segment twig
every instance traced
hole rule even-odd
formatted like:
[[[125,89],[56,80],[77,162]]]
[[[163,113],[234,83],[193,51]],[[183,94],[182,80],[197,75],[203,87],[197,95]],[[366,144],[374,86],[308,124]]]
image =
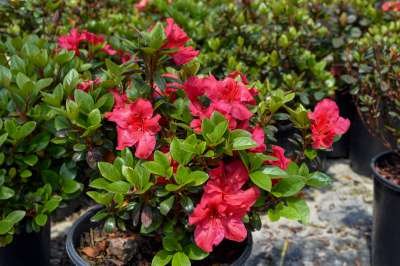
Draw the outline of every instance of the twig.
[[[283,266],[284,264],[285,256],[287,252],[289,243],[287,239],[285,239],[285,240],[281,254],[281,257],[280,264],[278,265]]]

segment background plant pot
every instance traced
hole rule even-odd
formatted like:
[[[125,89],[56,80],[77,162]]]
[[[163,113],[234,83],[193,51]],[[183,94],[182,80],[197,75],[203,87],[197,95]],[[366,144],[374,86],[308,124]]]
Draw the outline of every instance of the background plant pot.
[[[400,251],[399,253],[400,240],[400,186],[394,184],[383,177],[376,171],[376,165],[383,160],[385,160],[393,152],[385,152],[375,157],[372,161],[371,166],[374,176],[374,199],[373,210],[374,214],[372,238],[372,265],[377,266],[396,266],[400,265]]]
[[[30,233],[22,232],[14,236],[13,242],[9,245],[3,248],[0,248],[0,266],[23,266],[32,265],[48,266],[50,257],[50,221],[43,228],[40,232],[34,233]]]
[[[352,122],[357,112],[351,96],[348,89],[340,90],[336,95],[335,100],[339,108],[341,116],[350,119]],[[335,142],[333,146],[333,150],[327,154],[327,158],[337,159],[340,158],[348,158],[349,154],[350,134],[344,134],[339,141]]]
[[[82,195],[78,197],[79,198],[69,200],[65,203],[62,204],[55,212],[52,216],[52,221],[55,222],[61,221],[65,219],[67,217],[85,208],[87,208],[94,205],[94,202],[89,199],[86,196]]]
[[[371,135],[368,130],[364,125],[358,115],[355,115],[351,123],[350,132],[351,136],[350,155],[351,167],[355,172],[359,174],[368,176],[372,174],[372,171],[370,167],[370,163],[372,159],[375,155],[385,151],[386,149],[379,139]]]
[[[77,266],[90,266],[89,263],[84,260],[77,251],[76,248],[80,243],[80,239],[84,232],[88,232],[90,228],[93,228],[99,226],[99,223],[94,223],[89,220],[98,211],[103,207],[99,206],[95,206],[79,218],[72,226],[70,230],[67,235],[66,244],[66,250],[69,258],[72,263]],[[253,242],[251,234],[249,232],[247,240],[241,243],[233,243],[243,247],[241,255],[238,255],[237,259],[230,265],[235,266],[242,266],[249,256],[250,256]],[[205,264],[201,262],[198,264],[192,264],[198,266],[202,265],[209,265],[206,261]],[[230,246],[231,242],[227,244]]]

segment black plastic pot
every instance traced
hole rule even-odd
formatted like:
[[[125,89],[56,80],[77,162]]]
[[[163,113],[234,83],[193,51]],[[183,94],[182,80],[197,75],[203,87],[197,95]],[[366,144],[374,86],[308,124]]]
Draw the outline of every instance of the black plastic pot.
[[[386,149],[379,139],[371,135],[368,130],[364,125],[358,115],[353,118],[351,122],[350,132],[351,136],[350,156],[351,164],[351,168],[357,173],[363,175],[369,176],[373,173],[370,167],[370,163],[373,157],[377,154],[384,152]]]
[[[13,242],[5,247],[0,248],[0,265],[3,266],[48,266],[50,258],[50,221],[40,232],[34,233],[29,233],[23,232],[14,236]]]
[[[352,121],[357,112],[351,95],[349,94],[349,90],[345,89],[346,90],[339,91],[335,97],[335,101],[339,108],[341,116],[349,119]],[[334,143],[332,151],[327,153],[327,157],[333,159],[344,158],[348,158],[349,154],[350,134],[347,133],[342,136],[340,140]]]
[[[98,212],[102,207],[100,206],[95,206],[78,219],[72,226],[70,230],[67,235],[66,244],[66,250],[71,263],[77,266],[90,266],[79,254],[75,248],[80,244],[80,239],[84,232],[88,232],[90,228],[93,228],[99,226],[99,223],[94,223],[90,221],[90,218]],[[253,241],[250,233],[242,253],[235,262],[230,265],[235,266],[242,266],[249,257],[251,252]]]
[[[377,266],[396,266],[400,265],[400,254],[399,250],[400,244],[400,186],[394,184],[379,174],[376,170],[376,165],[383,160],[384,160],[394,152],[384,152],[373,158],[370,166],[374,176],[374,190],[373,219],[372,246],[372,265]]]

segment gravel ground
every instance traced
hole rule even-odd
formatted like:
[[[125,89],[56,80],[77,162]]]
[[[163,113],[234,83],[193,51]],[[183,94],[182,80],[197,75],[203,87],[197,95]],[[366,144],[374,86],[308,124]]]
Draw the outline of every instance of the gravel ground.
[[[335,181],[327,191],[311,190],[307,191],[309,205],[311,210],[311,216],[310,223],[306,226],[283,219],[273,223],[264,217],[262,230],[253,233],[254,243],[252,253],[246,265],[251,266],[282,265],[289,266],[331,266],[370,265],[370,235],[372,223],[372,179],[355,174],[350,168],[347,160],[330,161],[329,173]],[[72,215],[62,222],[57,223],[52,226],[52,253],[51,264],[59,266],[69,265],[64,249],[65,235],[71,224],[83,211]]]

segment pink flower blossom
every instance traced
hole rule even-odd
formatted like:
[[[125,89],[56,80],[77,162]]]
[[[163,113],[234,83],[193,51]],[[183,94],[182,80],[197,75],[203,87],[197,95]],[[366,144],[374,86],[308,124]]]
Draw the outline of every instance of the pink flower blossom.
[[[163,48],[168,49],[176,49],[176,51],[171,54],[173,61],[178,65],[182,65],[187,63],[194,59],[200,52],[195,50],[191,46],[185,47],[186,44],[190,39],[184,31],[176,24],[172,18],[166,18],[167,25],[165,31],[167,42],[163,46]]]
[[[390,11],[394,11],[399,12],[400,10],[400,2],[398,1],[388,1],[390,2],[385,2],[382,6],[382,11],[386,12]]]
[[[272,153],[271,155],[276,158],[278,159],[276,160],[269,160],[265,162],[266,164],[270,165],[277,166],[283,170],[285,170],[287,169],[289,164],[291,161],[285,155],[285,150],[281,147],[276,145],[272,145]]]
[[[84,40],[85,37],[81,34],[80,34],[78,30],[74,28],[75,29],[71,29],[70,33],[66,35],[60,36],[58,39],[58,46],[69,51],[74,51],[76,55],[79,55],[80,54],[79,50],[79,46],[82,40]]]
[[[318,149],[331,149],[334,141],[335,137],[342,135],[349,129],[350,125],[350,121],[346,119],[339,116],[339,109],[335,102],[329,99],[324,99],[317,104],[313,112],[308,112],[308,117],[311,123],[312,143],[313,148]]]
[[[201,128],[200,128],[202,120],[210,117],[216,111],[222,114],[228,120],[230,129],[241,128],[247,128],[249,119],[253,115],[246,106],[255,104],[255,101],[250,91],[245,85],[245,84],[232,78],[228,77],[220,81],[211,76],[203,78],[191,77],[184,83],[183,87],[190,101],[189,108],[192,114],[195,118],[190,125],[195,129],[195,132],[201,132]],[[199,99],[204,96],[208,99],[209,103],[205,104]]]
[[[252,139],[257,143],[257,147],[250,149],[251,152],[260,153],[261,153],[265,152],[266,148],[265,140],[265,136],[264,129],[259,126],[256,126],[253,130],[252,135]]]
[[[90,80],[84,81],[80,83],[77,85],[78,89],[82,90],[87,92],[89,89],[90,88],[95,85],[99,85],[101,83],[101,79],[98,77],[97,76],[94,80]]]
[[[158,122],[160,118],[160,115],[153,116],[153,108],[150,102],[143,99],[139,99],[131,103],[126,103],[126,96],[122,96],[114,92],[115,101],[116,103],[112,112],[106,113],[105,116],[108,120],[115,122],[117,126],[118,143],[117,150],[122,150],[127,147],[136,146],[135,157],[142,159],[146,159],[151,156],[156,144],[156,135],[161,129]]]
[[[58,45],[62,48],[71,51],[75,51],[75,55],[79,55],[79,47],[82,42],[85,41],[91,45],[96,46],[104,46],[100,49],[104,52],[109,55],[113,55],[118,52],[112,48],[110,44],[107,44],[103,36],[92,33],[85,30],[80,33],[77,29],[72,29],[68,35],[60,36],[58,39]]]
[[[225,238],[239,242],[245,240],[247,235],[247,231],[242,220],[243,218],[254,204],[259,196],[260,192],[255,186],[245,190],[240,189],[248,180],[248,173],[246,169],[240,161],[235,161],[226,165],[221,161],[220,166],[210,171],[210,179],[204,189],[204,193],[200,202],[189,217],[189,223],[195,226],[195,241],[197,245],[206,252],[211,252],[214,246],[219,244]]]
[[[151,0],[141,0],[134,5],[135,7],[138,11],[142,11],[146,8],[150,1]]]

